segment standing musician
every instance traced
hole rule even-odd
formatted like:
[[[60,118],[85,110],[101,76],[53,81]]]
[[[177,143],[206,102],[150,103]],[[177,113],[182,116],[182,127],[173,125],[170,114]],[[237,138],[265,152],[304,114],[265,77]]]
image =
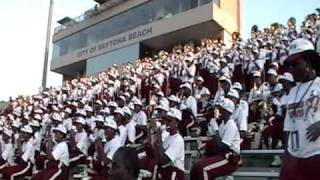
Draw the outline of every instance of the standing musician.
[[[314,45],[308,40],[301,38],[293,41],[289,47],[289,57],[285,60],[285,64],[291,72],[297,84],[296,86],[292,88],[286,98],[286,112],[284,124],[284,131],[287,131],[287,146],[283,160],[283,164],[280,175],[280,180],[300,180],[304,179],[313,180],[319,179],[320,155],[320,104],[320,77],[320,58],[318,53],[314,49]]]

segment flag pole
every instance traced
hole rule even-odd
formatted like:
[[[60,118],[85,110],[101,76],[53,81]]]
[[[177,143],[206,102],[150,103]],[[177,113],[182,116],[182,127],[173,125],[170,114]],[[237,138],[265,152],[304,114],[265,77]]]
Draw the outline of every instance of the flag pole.
[[[44,62],[43,70],[42,81],[42,90],[44,90],[46,88],[47,84],[47,73],[48,65],[49,51],[50,41],[51,33],[52,17],[54,2],[54,0],[50,0],[49,11],[47,26],[46,41],[45,47]]]

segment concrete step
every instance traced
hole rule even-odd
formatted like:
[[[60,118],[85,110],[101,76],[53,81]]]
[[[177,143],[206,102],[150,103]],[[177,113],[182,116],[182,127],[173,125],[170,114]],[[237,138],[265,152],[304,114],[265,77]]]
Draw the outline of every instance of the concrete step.
[[[199,146],[203,143],[211,139],[211,137],[203,136],[196,137],[186,136],[188,137],[184,137],[185,145],[185,149],[188,150],[198,150]]]
[[[268,149],[264,150],[242,150],[240,151],[240,155],[244,157],[255,155],[256,156],[266,156],[281,155],[285,152],[284,151],[283,149]],[[199,154],[199,152],[203,153],[203,150],[200,151],[196,150],[185,150],[185,154],[191,155],[195,155]]]
[[[200,153],[202,152],[196,151],[185,151],[185,168],[186,170],[190,170],[192,168],[193,164],[195,164],[200,158],[201,160],[201,156]]]
[[[238,170],[231,175],[234,179],[235,180],[275,180],[279,178],[279,170],[278,168],[274,168],[256,167],[240,167]],[[186,177],[186,180],[189,180],[190,175],[190,171],[188,169],[185,173]],[[218,180],[223,180],[228,179],[226,175],[225,177],[221,177],[215,178]]]
[[[275,149],[277,150],[242,150],[241,153],[242,167],[269,167],[270,165],[273,161],[275,156],[280,156],[280,158],[281,158],[284,151],[280,149]],[[203,154],[203,151],[191,150],[186,150],[185,153],[185,169],[191,169],[192,165],[200,159],[201,159],[201,154]]]
[[[280,155],[284,153],[284,150],[282,149],[264,149],[260,150],[241,150],[241,153],[240,153],[242,156],[247,155]]]
[[[284,151],[280,149],[275,149],[277,150],[245,150],[241,151],[242,166],[245,167],[269,167],[269,166],[273,161],[275,157],[275,156],[279,156],[279,158],[281,158]]]
[[[243,177],[241,176],[249,177],[247,176],[254,177],[279,177],[280,168],[262,167],[241,167],[234,173],[233,174],[234,176]]]
[[[274,168],[256,167],[241,167],[235,172],[231,175],[234,177],[234,180],[275,180],[279,179],[279,173],[280,169],[278,168]]]

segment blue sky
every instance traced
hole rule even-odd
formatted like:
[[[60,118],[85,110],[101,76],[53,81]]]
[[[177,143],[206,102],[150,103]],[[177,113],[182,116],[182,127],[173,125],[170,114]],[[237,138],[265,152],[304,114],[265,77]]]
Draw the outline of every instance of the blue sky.
[[[9,96],[15,97],[20,94],[27,95],[31,95],[36,93],[41,85],[42,71],[46,30],[46,24],[48,13],[49,0],[4,0],[0,2],[0,20],[1,24],[0,35],[0,48],[1,52],[0,61],[0,81],[1,85],[0,94],[0,100],[8,100]],[[252,25],[256,24],[261,28],[268,26],[274,22],[286,23],[287,19],[294,15],[297,19],[299,24],[306,14],[311,12],[316,8],[320,6],[319,0],[243,0],[242,33],[245,38],[250,31]],[[54,22],[66,16],[74,17],[78,16],[95,4],[93,0],[55,0],[54,14],[53,19]],[[55,73],[49,72],[48,77],[48,85],[57,86],[61,84],[61,76]],[[55,22],[52,27],[58,26]]]
[[[286,25],[287,20],[292,16],[297,18],[297,24],[300,24],[301,22],[308,13],[313,12],[316,8],[320,8],[320,0],[243,0],[242,33],[246,37],[250,32],[252,25],[257,24],[260,29],[264,28],[274,22],[278,22]]]

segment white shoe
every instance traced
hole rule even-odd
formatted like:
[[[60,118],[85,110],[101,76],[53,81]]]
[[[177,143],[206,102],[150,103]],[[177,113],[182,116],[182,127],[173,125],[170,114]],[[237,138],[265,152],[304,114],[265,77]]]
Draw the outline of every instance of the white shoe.
[[[234,180],[234,177],[232,176],[227,176],[226,175],[225,180]]]
[[[270,165],[272,167],[280,167],[282,162],[282,161],[279,155],[275,155],[277,156],[274,156],[274,160],[273,161]]]

